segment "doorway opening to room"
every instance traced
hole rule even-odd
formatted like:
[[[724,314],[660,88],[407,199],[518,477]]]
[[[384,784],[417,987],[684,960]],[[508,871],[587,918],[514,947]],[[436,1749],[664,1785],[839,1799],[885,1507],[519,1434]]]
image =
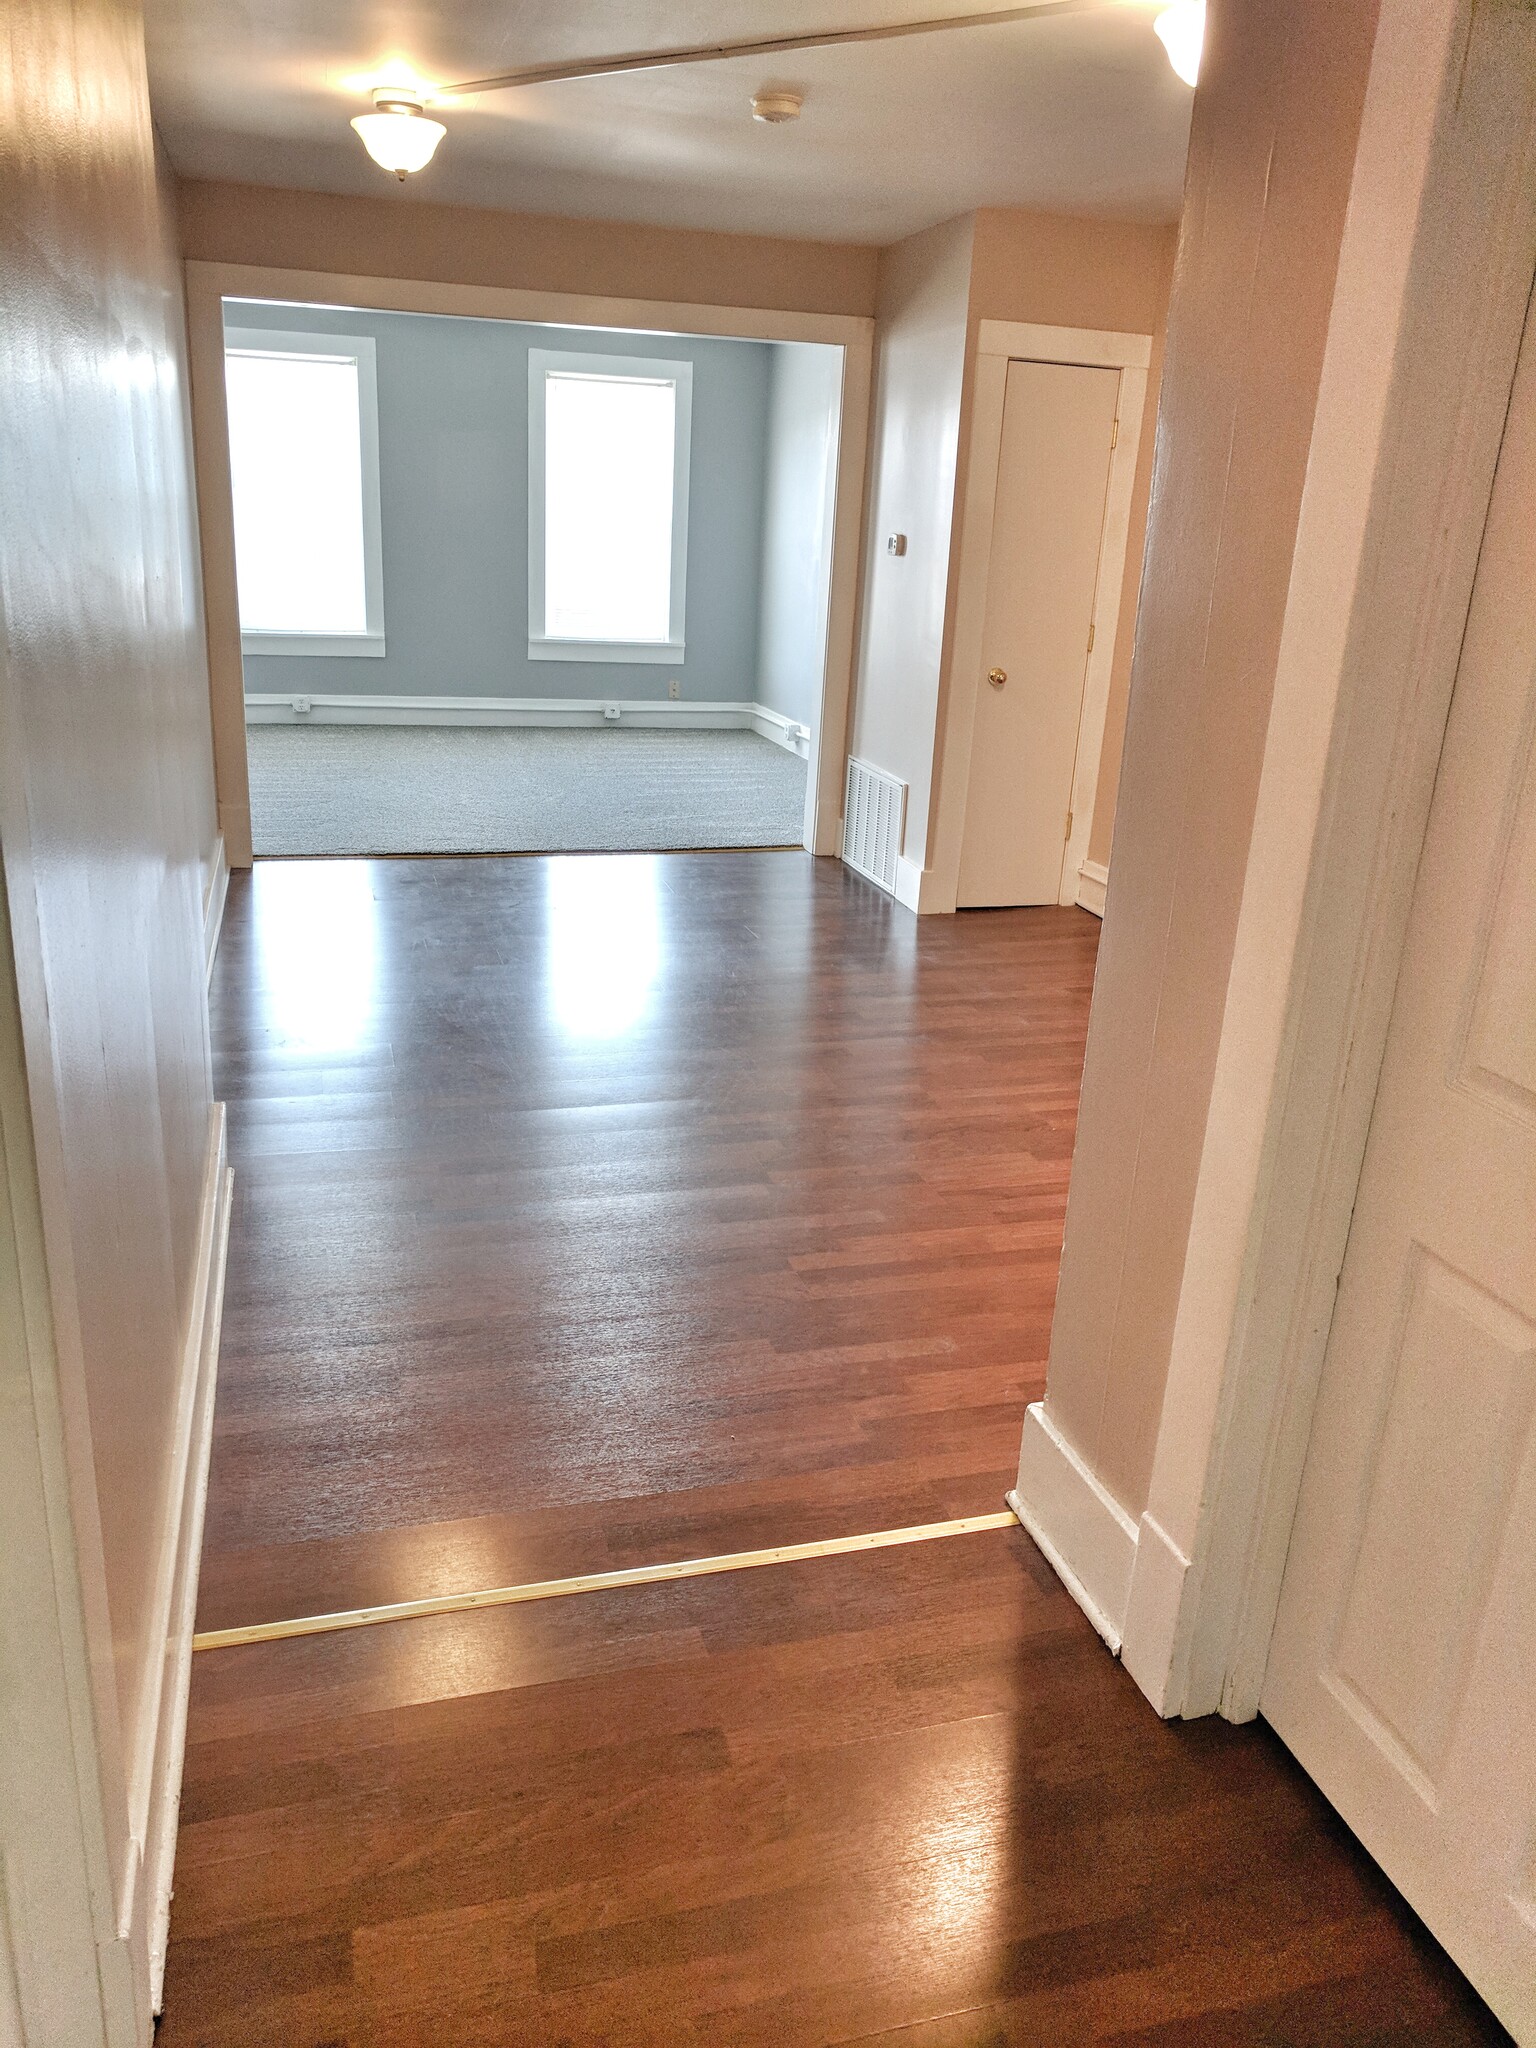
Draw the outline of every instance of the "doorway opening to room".
[[[848,484],[848,341],[646,330],[216,292],[199,365],[200,461],[229,506],[228,639],[239,647],[238,676],[214,681],[231,731],[220,765],[239,813],[248,784],[250,852],[270,857],[629,851],[764,847],[834,850],[843,758],[852,599],[839,606],[838,571],[852,574],[858,496]],[[208,339],[216,340],[217,393],[210,392]]]

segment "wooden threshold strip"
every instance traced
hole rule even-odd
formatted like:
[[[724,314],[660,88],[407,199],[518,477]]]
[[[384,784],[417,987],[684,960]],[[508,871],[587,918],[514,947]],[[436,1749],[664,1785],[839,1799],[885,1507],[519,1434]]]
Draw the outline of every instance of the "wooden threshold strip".
[[[923,1542],[984,1531],[1018,1526],[1018,1518],[1010,1508],[946,1521],[768,1548],[622,1569],[202,1632],[193,1636],[193,1651],[205,1651],[366,1627],[386,1623],[632,1587]]]

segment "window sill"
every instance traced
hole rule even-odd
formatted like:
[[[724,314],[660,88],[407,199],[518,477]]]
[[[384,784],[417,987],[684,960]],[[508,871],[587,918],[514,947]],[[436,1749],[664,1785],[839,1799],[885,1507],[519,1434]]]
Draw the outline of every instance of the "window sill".
[[[383,658],[387,652],[384,633],[332,634],[244,631],[241,636],[242,652],[246,655],[269,657],[343,657]]]
[[[586,641],[529,636],[528,655],[530,660],[593,663],[638,663],[680,665],[684,662],[684,642],[646,642]]]

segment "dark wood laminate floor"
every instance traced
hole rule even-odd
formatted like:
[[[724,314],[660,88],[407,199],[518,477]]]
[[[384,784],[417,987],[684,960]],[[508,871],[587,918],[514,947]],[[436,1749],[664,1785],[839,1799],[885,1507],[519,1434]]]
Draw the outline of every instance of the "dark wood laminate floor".
[[[880,2040],[895,2048],[1052,2048],[1087,2042],[1209,2048],[1460,2048],[1501,2038],[1371,1864],[1263,1726],[1162,1725],[1020,1532],[994,1532],[930,1545],[212,1654],[197,1661],[162,2048],[806,2048]]]
[[[1071,910],[915,922],[836,866],[787,855],[270,866],[236,885],[218,970],[216,1034],[238,1186],[201,1611],[203,1626],[991,1509],[1011,1475],[1023,1405],[1041,1386],[1097,925]],[[1265,1728],[1161,1724],[1020,1531],[204,1655],[196,1659],[162,2048],[701,2048],[887,2042],[894,2048],[1119,2042],[1144,2048],[1498,2042],[1501,2033]]]
[[[790,853],[263,865],[233,888],[215,983],[216,1083],[229,1105],[236,1193],[200,1613],[202,1627],[995,1510],[1012,1478],[1023,1408],[1042,1388],[1098,924],[1074,908],[917,922],[837,864]]]

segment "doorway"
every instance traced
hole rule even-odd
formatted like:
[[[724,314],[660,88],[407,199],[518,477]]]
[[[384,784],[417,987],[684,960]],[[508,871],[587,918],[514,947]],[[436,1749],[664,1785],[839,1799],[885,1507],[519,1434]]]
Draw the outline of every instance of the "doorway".
[[[1536,322],[1527,324],[1440,762],[1259,1708],[1519,2039],[1536,2027],[1536,1573],[1536,911],[1536,622],[1528,539],[1536,512]]]
[[[300,274],[191,263],[187,273],[221,828],[232,867],[260,852],[293,855],[647,850],[765,845],[836,849],[873,323],[855,317],[758,314],[348,278],[344,295]],[[354,619],[257,618],[249,600],[250,471],[287,475],[231,373],[245,381],[324,369],[352,414],[331,448],[351,460],[347,496],[358,499]],[[268,535],[304,568],[280,507],[268,505]],[[621,478],[616,457],[633,442],[638,459]]]
[[[1114,679],[1127,665],[1136,586],[1127,576],[1153,345],[1152,335],[985,320],[979,322],[966,457],[940,780],[923,910],[1075,903],[1102,916],[1108,870],[1093,831],[1101,758]]]
[[[1072,901],[1076,883],[1063,895],[1072,825],[1073,786],[1100,582],[1109,473],[1116,439],[1120,376],[1115,369],[1014,359],[1007,366],[984,635],[985,686],[977,694],[957,908],[1020,906]]]
[[[809,755],[821,715],[842,360],[835,346],[704,336],[647,336],[506,321],[242,300],[225,302],[225,389],[255,853],[282,856],[649,850],[803,844]]]

